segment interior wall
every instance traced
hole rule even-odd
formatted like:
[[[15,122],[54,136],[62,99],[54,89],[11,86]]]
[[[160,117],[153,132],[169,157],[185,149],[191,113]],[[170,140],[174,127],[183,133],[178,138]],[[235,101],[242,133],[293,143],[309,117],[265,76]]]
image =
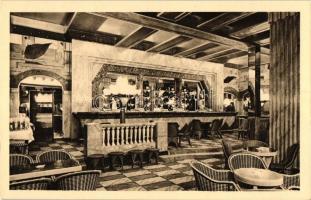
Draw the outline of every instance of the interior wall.
[[[269,19],[271,26],[270,34],[271,36],[271,56],[270,79],[270,132],[269,141],[270,145],[278,151],[278,154],[275,162],[278,162],[286,156],[288,147],[295,143],[299,143],[300,139],[300,129],[299,125],[300,119],[300,104],[299,100],[300,92],[300,54],[299,50],[300,36],[300,17],[299,13],[269,13]],[[296,165],[300,164],[296,161]]]
[[[63,93],[63,127],[64,137],[67,138],[71,137],[71,122],[72,118],[71,111],[71,84],[70,86],[71,78],[71,44],[66,42],[59,41],[39,38],[26,35],[10,34],[10,117],[14,117],[18,116],[20,103],[19,96],[19,84],[23,79],[33,75],[42,75],[54,78],[62,83]],[[44,54],[36,59],[26,59],[24,53],[26,46],[33,44],[43,44],[46,43],[52,43]]]
[[[170,56],[144,52],[141,51],[116,47],[95,43],[76,40],[72,40],[72,52],[73,50],[72,62],[72,112],[91,112],[92,92],[92,81],[101,68],[104,63],[143,68],[151,68],[159,70],[180,72],[185,73],[205,75],[212,88],[214,98],[213,111],[222,111],[223,91],[223,65],[212,63],[181,58],[177,58]]]

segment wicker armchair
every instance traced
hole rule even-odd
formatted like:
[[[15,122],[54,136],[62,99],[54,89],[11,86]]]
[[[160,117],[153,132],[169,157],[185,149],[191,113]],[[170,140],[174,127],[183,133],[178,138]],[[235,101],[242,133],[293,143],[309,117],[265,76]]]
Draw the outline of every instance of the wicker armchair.
[[[37,155],[36,158],[37,162],[43,163],[47,163],[52,162],[59,160],[66,160],[73,159],[72,155],[65,151],[61,150],[51,150],[43,152],[42,152]]]
[[[267,167],[263,159],[255,155],[247,153],[235,153],[237,154],[233,154],[229,157],[228,162],[230,170],[232,171],[236,169],[243,168],[259,168],[266,169]]]
[[[196,186],[199,191],[238,191],[240,190],[239,186],[232,181],[233,177],[232,173],[228,170],[216,170],[203,163],[196,161],[190,164],[192,168],[194,174]]]
[[[57,177],[55,181],[55,185],[57,190],[84,190],[82,191],[91,190],[95,190],[96,188],[101,171],[99,170],[87,170],[89,171],[84,171],[71,173]]]
[[[10,183],[10,190],[47,190],[48,186],[52,180],[49,178],[39,178],[41,179],[37,179],[22,181]]]
[[[28,154],[28,143],[27,143],[24,141],[13,141],[15,142],[10,142],[10,153],[13,154]]]
[[[300,187],[300,175],[299,173],[297,174],[291,175],[283,174],[283,188],[291,190],[289,189],[295,189]]]
[[[273,163],[268,167],[272,170],[281,173],[285,173],[286,170],[291,168],[293,166],[294,162],[298,155],[299,151],[299,144],[297,143],[289,147],[287,151],[287,156],[279,163]]]
[[[181,145],[181,141],[184,140],[188,141],[188,143],[191,147],[190,133],[191,135],[191,129],[190,125],[186,124],[185,125],[180,131],[179,129],[177,134],[178,138],[178,143],[180,147]]]
[[[14,167],[18,166],[27,165],[34,163],[33,159],[30,156],[21,154],[10,154],[10,167]]]
[[[212,122],[211,127],[211,131],[210,129],[211,135],[215,136],[213,135],[218,135],[220,139],[221,137],[222,139],[222,135],[220,129],[222,125],[223,119],[214,119]]]
[[[223,140],[222,141],[222,146],[225,159],[225,169],[229,169],[228,160],[229,157],[232,153],[233,152],[232,147],[227,141]]]

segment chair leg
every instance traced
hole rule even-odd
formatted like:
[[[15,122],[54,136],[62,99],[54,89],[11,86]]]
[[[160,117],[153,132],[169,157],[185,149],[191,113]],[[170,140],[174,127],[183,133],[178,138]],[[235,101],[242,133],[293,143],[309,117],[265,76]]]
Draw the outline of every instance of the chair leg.
[[[144,167],[143,166],[143,153],[141,153],[139,154],[140,164],[140,168]]]
[[[187,137],[189,145],[192,146],[191,144],[190,137],[190,136]]]

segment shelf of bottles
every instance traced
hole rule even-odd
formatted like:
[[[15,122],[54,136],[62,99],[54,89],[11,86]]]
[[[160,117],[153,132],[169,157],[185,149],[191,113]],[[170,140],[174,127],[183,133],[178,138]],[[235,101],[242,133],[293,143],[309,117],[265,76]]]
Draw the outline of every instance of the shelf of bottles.
[[[117,94],[109,93],[109,95],[102,95],[99,97],[103,100],[98,101],[98,97],[93,99],[93,103],[97,104],[101,102],[104,106],[104,111],[115,111],[120,109],[120,97],[125,96],[128,98],[126,106],[126,111],[200,111],[208,111],[208,88],[204,87],[200,81],[169,78],[145,77],[134,79],[134,77],[127,75],[128,79],[124,82],[129,82],[130,86],[127,88],[133,87],[131,90],[135,90],[135,94],[121,94],[127,91],[122,91]],[[109,84],[106,84],[106,88],[112,87]],[[103,94],[105,94],[105,87],[103,89]],[[119,88],[116,84],[113,87]],[[130,91],[130,89],[126,90]]]

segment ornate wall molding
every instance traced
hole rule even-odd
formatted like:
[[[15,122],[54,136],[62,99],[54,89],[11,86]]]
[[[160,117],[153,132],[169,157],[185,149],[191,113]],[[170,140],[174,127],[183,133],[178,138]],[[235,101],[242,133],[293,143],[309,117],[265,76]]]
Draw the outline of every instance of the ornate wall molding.
[[[20,73],[16,75],[11,75],[10,78],[10,87],[13,88],[18,88],[20,82],[24,79],[30,76],[37,75],[43,75],[48,76],[54,78],[60,82],[64,90],[70,91],[71,89],[71,81],[66,79],[63,77],[59,75],[54,72],[49,71],[45,70],[33,69],[32,70],[28,70]]]

